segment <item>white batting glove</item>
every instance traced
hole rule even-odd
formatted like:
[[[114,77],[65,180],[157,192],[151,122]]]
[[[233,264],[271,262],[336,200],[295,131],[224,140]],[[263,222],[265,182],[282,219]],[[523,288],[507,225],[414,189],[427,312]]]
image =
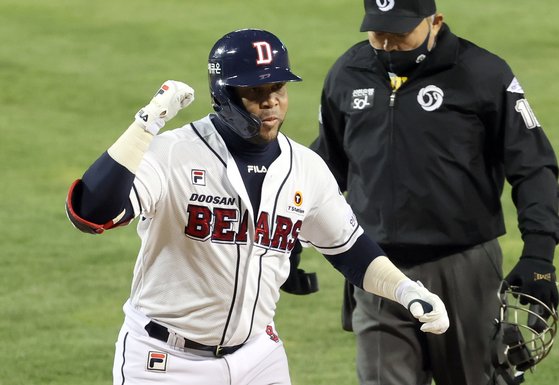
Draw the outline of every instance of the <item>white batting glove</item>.
[[[435,334],[442,334],[449,328],[449,318],[444,304],[440,298],[425,288],[419,281],[415,282],[410,280],[401,283],[396,290],[396,297],[397,301],[409,310],[414,317],[424,324],[419,328],[424,332],[429,332]]]
[[[150,103],[138,111],[135,116],[135,121],[151,134],[156,135],[166,122],[175,117],[180,110],[188,106],[194,99],[194,89],[186,84],[178,81],[171,80],[167,80],[159,89],[150,102]]]

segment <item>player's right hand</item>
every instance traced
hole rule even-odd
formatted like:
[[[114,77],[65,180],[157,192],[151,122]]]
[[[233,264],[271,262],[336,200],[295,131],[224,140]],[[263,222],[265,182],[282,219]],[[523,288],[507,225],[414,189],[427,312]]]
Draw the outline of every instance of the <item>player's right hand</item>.
[[[429,332],[435,334],[442,334],[449,328],[449,320],[445,305],[437,295],[432,293],[421,284],[421,282],[415,282],[410,280],[402,283],[397,290],[400,294],[397,300],[410,311],[412,315],[422,323],[421,330],[425,332]]]
[[[135,121],[147,131],[156,135],[166,122],[175,117],[180,110],[188,106],[194,99],[194,89],[186,84],[178,81],[168,80],[162,84],[162,85],[151,100],[150,103],[138,111],[135,116]]]

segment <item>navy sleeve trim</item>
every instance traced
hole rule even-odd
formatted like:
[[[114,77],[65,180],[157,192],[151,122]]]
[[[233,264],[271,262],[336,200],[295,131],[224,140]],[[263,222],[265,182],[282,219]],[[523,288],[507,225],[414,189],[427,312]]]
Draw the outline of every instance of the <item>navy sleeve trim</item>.
[[[365,272],[372,261],[377,257],[386,254],[379,245],[370,239],[366,234],[362,234],[356,241],[350,249],[342,253],[333,255],[324,255],[327,260],[339,271],[343,274],[350,283],[362,289]]]

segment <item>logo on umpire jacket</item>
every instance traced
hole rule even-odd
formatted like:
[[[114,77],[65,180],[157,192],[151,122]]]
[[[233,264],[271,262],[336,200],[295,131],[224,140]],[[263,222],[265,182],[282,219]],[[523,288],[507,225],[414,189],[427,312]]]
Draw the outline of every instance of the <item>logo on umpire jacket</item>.
[[[366,108],[372,107],[375,90],[374,88],[367,88],[365,89],[354,89],[352,92],[352,97],[351,108],[354,110],[362,110]]]
[[[385,12],[390,10],[394,7],[395,3],[395,0],[376,0],[376,3],[379,9],[380,10]]]
[[[148,357],[146,369],[150,371],[166,372],[167,357],[167,353],[160,352],[156,351],[148,351]]]
[[[419,92],[417,96],[417,100],[421,107],[426,111],[433,111],[437,109],[441,106],[443,102],[444,92],[438,87],[433,85],[429,85],[429,86],[422,88]]]
[[[507,89],[507,91],[513,93],[524,94],[524,91],[517,78],[515,77],[514,77]]]

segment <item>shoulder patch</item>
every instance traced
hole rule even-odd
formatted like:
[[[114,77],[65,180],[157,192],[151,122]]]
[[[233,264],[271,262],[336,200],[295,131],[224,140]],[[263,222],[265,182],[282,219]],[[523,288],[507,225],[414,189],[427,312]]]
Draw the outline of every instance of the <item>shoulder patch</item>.
[[[524,94],[524,91],[516,77],[514,77],[507,89],[507,91],[513,93]]]

